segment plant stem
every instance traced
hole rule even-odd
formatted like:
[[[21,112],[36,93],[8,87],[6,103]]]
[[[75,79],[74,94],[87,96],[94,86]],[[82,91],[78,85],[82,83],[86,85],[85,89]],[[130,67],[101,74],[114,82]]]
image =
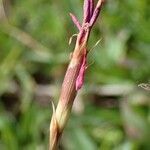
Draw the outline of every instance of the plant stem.
[[[84,14],[83,18],[82,27],[77,19],[72,13],[71,17],[74,23],[77,27],[79,31],[76,42],[75,48],[67,70],[66,73],[62,86],[61,92],[58,104],[56,110],[55,109],[53,105],[53,113],[50,126],[50,141],[49,150],[57,150],[59,141],[63,131],[65,127],[71,112],[72,106],[77,93],[80,88],[82,87],[84,79],[84,75],[86,68],[86,57],[88,52],[87,48],[87,44],[89,36],[91,29],[97,18],[100,12],[102,4],[103,4],[104,0],[99,0],[94,10],[93,8],[94,4],[94,0],[85,0],[84,3],[84,10],[83,14]]]

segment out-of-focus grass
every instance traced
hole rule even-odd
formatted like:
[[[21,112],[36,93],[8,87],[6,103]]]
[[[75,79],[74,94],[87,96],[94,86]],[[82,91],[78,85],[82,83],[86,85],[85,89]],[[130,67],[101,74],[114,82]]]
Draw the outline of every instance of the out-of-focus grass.
[[[149,1],[126,0],[108,0],[102,12],[101,17],[97,22],[97,24],[92,33],[89,43],[89,48],[93,46],[98,39],[102,38],[100,43],[89,55],[89,68],[88,66],[84,87],[78,96],[73,110],[73,114],[65,131],[60,145],[60,149],[69,150],[74,150],[78,149],[83,150],[113,150],[149,150],[150,146],[149,142],[150,136],[150,127],[149,91],[139,88],[137,84],[144,83],[148,83],[150,79],[150,33],[149,26],[150,22],[149,15]],[[60,1],[44,0],[12,0],[14,1],[6,0],[0,2],[0,150],[18,150],[22,149],[29,150],[42,150],[47,149],[48,142],[50,115],[51,117],[51,105],[50,100],[57,101],[60,87],[69,58],[69,54],[73,48],[73,44],[69,47],[68,42],[71,35],[77,32],[74,27],[69,17],[68,12],[75,12],[80,19],[82,11],[81,6],[83,1],[77,0],[64,0]]]

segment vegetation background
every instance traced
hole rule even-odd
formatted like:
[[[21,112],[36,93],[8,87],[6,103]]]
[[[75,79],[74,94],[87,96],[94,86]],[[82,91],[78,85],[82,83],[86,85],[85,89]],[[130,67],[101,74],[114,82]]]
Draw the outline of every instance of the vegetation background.
[[[137,86],[142,83],[148,83],[150,79],[150,0],[107,0],[99,18],[92,32],[89,43],[89,49],[101,38],[100,44],[93,50],[89,53],[89,66],[86,72],[85,84],[78,95],[74,104],[73,111],[67,127],[63,135],[60,145],[60,149],[67,150],[150,150],[150,91]],[[83,0],[4,0],[0,0],[0,150],[44,150],[48,148],[49,126],[52,109],[50,100],[52,100],[57,104],[60,89],[61,85],[69,59],[69,55],[74,46],[75,41],[74,39],[70,47],[68,44],[69,38],[77,32],[69,16],[69,12],[75,13],[81,20]]]

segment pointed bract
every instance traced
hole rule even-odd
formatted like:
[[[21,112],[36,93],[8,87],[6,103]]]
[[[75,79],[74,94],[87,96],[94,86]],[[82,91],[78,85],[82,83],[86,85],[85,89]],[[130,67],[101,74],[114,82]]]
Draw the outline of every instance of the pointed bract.
[[[76,17],[76,16],[71,13],[68,14],[70,15],[73,22],[79,30],[80,32],[81,28],[81,27],[80,23]]]

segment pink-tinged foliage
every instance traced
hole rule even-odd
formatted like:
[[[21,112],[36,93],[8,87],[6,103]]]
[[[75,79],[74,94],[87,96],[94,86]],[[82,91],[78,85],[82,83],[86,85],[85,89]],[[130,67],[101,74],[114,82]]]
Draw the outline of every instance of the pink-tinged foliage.
[[[84,0],[83,11],[83,19],[82,24],[81,26],[78,20],[74,15],[70,13],[70,15],[74,24],[76,25],[79,30],[78,39],[77,41],[80,42],[76,45],[80,45],[80,46],[86,43],[88,39],[88,36],[90,32],[93,25],[97,19],[98,16],[101,10],[102,5],[104,1],[105,0],[98,0],[97,4],[94,10],[94,0]],[[86,68],[86,59],[87,49],[85,48],[82,50],[85,51],[82,59],[81,65],[78,76],[77,75],[76,84],[76,90],[78,90],[82,87],[84,80],[84,76]]]
[[[97,19],[98,16],[101,10],[102,6],[102,5],[104,2],[104,0],[99,0],[94,10],[90,20],[90,26],[94,26],[93,25]]]
[[[84,79],[85,71],[87,67],[86,55],[85,53],[82,59],[82,62],[78,76],[76,80],[76,90],[79,90],[82,86],[84,82]]]
[[[77,18],[72,14],[70,14],[72,20],[79,30],[79,34],[78,32],[77,37],[75,48],[74,51],[72,55],[71,61],[66,72],[66,74],[63,82],[60,96],[58,104],[55,113],[53,114],[50,126],[50,150],[56,150],[58,145],[59,140],[69,117],[73,103],[74,100],[78,91],[82,86],[84,81],[84,77],[87,66],[87,44],[89,36],[91,29],[97,18],[99,14],[102,4],[105,0],[98,0],[98,2],[95,9],[94,8],[94,0],[84,0],[84,9],[82,25],[81,26]]]
[[[73,22],[79,30],[80,31],[81,30],[81,26],[80,23],[76,17],[76,16],[71,13],[70,14],[71,18]]]
[[[93,0],[90,0],[90,19],[92,17],[94,8],[94,4]]]
[[[103,4],[105,0],[98,0],[97,4],[94,10],[94,0],[84,0],[83,11],[83,16],[82,27],[81,26],[78,20],[74,15],[70,13],[70,15],[74,23],[77,27],[79,30],[84,26],[84,24],[89,23],[90,26],[92,27],[95,22],[96,21],[101,9],[102,5]]]
[[[91,3],[90,5],[90,0],[86,0],[84,1],[83,10],[83,23],[89,22],[90,18],[90,7]]]

